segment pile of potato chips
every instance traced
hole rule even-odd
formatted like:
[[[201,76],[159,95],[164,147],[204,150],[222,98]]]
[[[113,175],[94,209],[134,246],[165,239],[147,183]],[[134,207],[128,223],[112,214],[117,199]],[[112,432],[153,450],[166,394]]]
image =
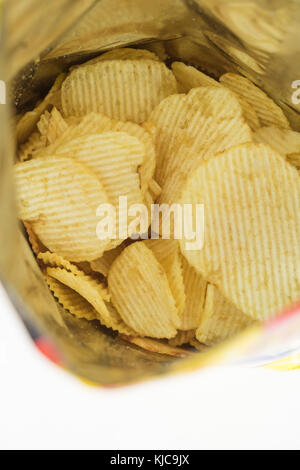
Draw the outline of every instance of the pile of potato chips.
[[[60,304],[71,314],[88,321],[98,321],[135,345],[156,352],[180,357],[185,355],[182,345],[189,345],[202,350],[234,335],[248,326],[264,321],[300,299],[300,134],[292,130],[281,108],[247,78],[229,73],[216,80],[181,62],[174,62],[170,70],[153,51],[124,48],[108,52],[59,76],[46,98],[32,111],[25,114],[17,123],[18,163],[14,166],[20,218],[24,223],[31,244],[49,287]],[[127,196],[129,205],[144,204],[149,210],[152,204],[205,204],[205,241],[203,250],[188,251],[184,240],[144,239],[149,226],[120,238],[100,240],[95,232],[99,220],[97,209],[100,204],[111,204],[119,211],[118,201],[121,196]]]

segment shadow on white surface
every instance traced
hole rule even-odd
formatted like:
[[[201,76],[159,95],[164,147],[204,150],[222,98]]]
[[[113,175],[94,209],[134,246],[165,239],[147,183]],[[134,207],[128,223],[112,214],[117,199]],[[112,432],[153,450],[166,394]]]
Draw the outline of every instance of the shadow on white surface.
[[[300,448],[299,435],[300,405],[299,400],[300,372],[283,373],[249,369],[216,369],[197,372],[124,388],[107,390],[88,387],[51,363],[38,352],[10,303],[2,287],[0,287],[0,357],[1,377],[0,400],[0,449],[105,449],[109,450],[150,449],[279,449]]]

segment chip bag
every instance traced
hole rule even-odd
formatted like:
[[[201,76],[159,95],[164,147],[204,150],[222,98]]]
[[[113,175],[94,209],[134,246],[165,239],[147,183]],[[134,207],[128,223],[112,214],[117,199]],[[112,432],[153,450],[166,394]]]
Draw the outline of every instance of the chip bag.
[[[249,364],[281,369],[300,367],[300,124],[298,59],[300,9],[293,1],[263,2],[225,1],[145,0],[86,0],[48,0],[47,6],[34,0],[11,0],[5,4],[1,31],[0,78],[6,85],[8,106],[0,105],[0,212],[2,223],[0,230],[0,276],[15,306],[38,345],[46,344],[55,352],[56,362],[89,383],[108,386],[125,384],[162,375],[220,364]],[[179,240],[164,240],[159,226],[154,235],[151,208],[154,204],[205,205],[204,249],[187,251],[188,234]],[[142,215],[131,214],[131,230],[112,239],[100,239],[97,229],[99,203],[113,208],[120,221],[124,215],[117,201],[121,195],[128,197],[131,205],[147,207]]]

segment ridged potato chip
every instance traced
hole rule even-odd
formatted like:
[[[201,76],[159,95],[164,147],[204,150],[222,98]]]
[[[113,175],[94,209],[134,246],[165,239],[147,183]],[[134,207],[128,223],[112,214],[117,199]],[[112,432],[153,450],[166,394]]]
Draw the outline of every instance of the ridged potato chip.
[[[53,86],[46,97],[44,99],[34,110],[27,113],[21,118],[17,124],[16,132],[17,136],[17,140],[19,144],[25,143],[28,138],[34,131],[38,122],[39,122],[41,115],[47,110],[53,106],[59,107],[60,99],[60,91],[62,84],[66,78],[66,74],[62,74],[57,77]]]
[[[113,119],[124,121],[131,121],[139,124],[147,120],[148,116],[158,103],[168,96],[177,92],[177,84],[173,73],[162,63],[151,60],[132,60],[120,61],[114,60],[112,61],[103,61],[96,64],[78,68],[71,73],[62,85],[62,101],[65,118],[71,115],[81,116],[91,112],[102,112]]]
[[[274,127],[263,127],[257,131],[254,135],[254,140],[259,143],[263,143],[268,145],[274,149],[277,152],[283,156],[286,156],[290,154],[300,154],[300,133],[290,130]]]
[[[137,242],[126,248],[113,264],[108,275],[108,284],[113,304],[118,311],[125,323],[138,333],[141,336],[146,336],[159,339],[164,338],[169,339],[176,336],[179,319],[174,299],[171,292],[166,274],[151,250],[145,246],[143,242]]]
[[[150,239],[143,242],[154,254],[156,258],[166,272],[170,288],[176,303],[178,315],[181,318],[184,312],[186,299],[184,285],[179,244],[177,240]]]
[[[162,341],[149,338],[132,337],[128,337],[123,335],[119,335],[122,339],[143,349],[152,353],[155,353],[165,355],[182,358],[189,356],[189,352],[179,348],[173,346]]]
[[[127,208],[124,213],[120,213],[119,208],[119,197],[126,197],[128,208],[136,204],[143,204],[144,201],[140,186],[140,180],[138,172],[139,166],[143,163],[145,156],[145,147],[138,139],[123,132],[107,132],[107,133],[91,135],[78,138],[71,141],[65,145],[58,148],[56,152],[57,155],[75,159],[84,164],[94,172],[101,182],[107,194],[111,204],[115,207],[117,217],[115,239],[112,243],[111,248],[121,243],[125,238],[118,234],[126,232],[125,239],[136,233],[135,228],[131,228],[130,223],[134,221],[135,217],[127,217]],[[119,216],[125,221],[126,227],[119,224]]]
[[[42,150],[46,147],[47,141],[46,136],[40,136],[42,135],[38,132],[34,132],[29,138],[27,142],[21,145],[18,151],[18,159],[20,162],[24,162],[33,158],[36,158]]]
[[[46,274],[46,281],[48,285],[54,296],[62,306],[74,316],[80,319],[85,319],[89,321],[98,320],[99,322],[99,314],[90,303],[86,300],[79,294],[75,291],[64,284],[60,282],[54,278]]]
[[[152,43],[146,43],[148,44],[144,45],[145,49],[146,49],[152,52],[158,57],[160,61],[165,62],[169,57],[165,47],[164,42],[154,42]]]
[[[196,334],[196,330],[191,330],[187,331],[178,331],[178,333],[176,337],[168,341],[170,345],[175,347],[180,346],[187,345],[194,339]]]
[[[102,185],[94,173],[86,167],[73,159],[58,157],[48,157],[34,160],[23,163],[18,163],[15,167],[15,181],[18,199],[19,216],[23,221],[31,222],[32,228],[40,240],[49,250],[62,256],[70,261],[91,261],[101,256],[109,244],[110,240],[101,240],[97,238],[96,230],[99,219],[96,214],[99,204],[109,204],[109,199]]]
[[[116,311],[110,303],[110,297],[106,288],[101,282],[89,276],[83,274],[79,277],[71,272],[58,268],[47,268],[47,275],[53,278],[71,289],[78,294],[93,307],[98,314],[98,319],[102,325],[106,327],[127,335],[133,335],[136,333],[130,328],[126,326]],[[90,316],[90,311],[88,311],[88,312]]]
[[[204,307],[208,283],[199,272],[196,271],[194,267],[190,266],[184,257],[182,257],[182,267],[185,297],[185,307],[181,319],[181,324],[180,329],[184,331],[195,330],[199,326]]]
[[[259,88],[246,78],[237,74],[227,73],[220,78],[220,83],[227,87],[245,99],[256,111],[260,120],[262,126],[272,126],[289,129],[290,125],[286,117],[280,107]]]
[[[244,329],[254,324],[253,319],[236,308],[233,304],[226,300],[216,287],[211,284],[209,284],[207,288],[206,298],[204,307],[196,333],[196,338],[199,342],[208,346],[211,346],[232,337]]]
[[[207,216],[205,220],[205,247],[199,251],[188,251],[184,240],[180,241],[182,252],[187,259],[206,279],[219,288],[222,294],[240,310],[256,320],[266,320],[300,298],[300,273],[299,269],[300,249],[300,179],[297,171],[268,146],[250,143],[228,150],[201,166],[190,176],[185,185],[182,198],[184,204],[204,204]]]

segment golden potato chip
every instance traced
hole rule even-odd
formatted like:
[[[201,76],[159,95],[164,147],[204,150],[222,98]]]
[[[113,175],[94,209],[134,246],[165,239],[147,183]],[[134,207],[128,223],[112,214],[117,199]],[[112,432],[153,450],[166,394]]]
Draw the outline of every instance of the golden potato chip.
[[[139,140],[123,132],[108,132],[106,133],[86,136],[75,139],[64,145],[59,147],[56,152],[57,155],[77,159],[93,171],[102,183],[105,190],[111,203],[116,208],[116,222],[115,233],[110,237],[115,239],[111,248],[121,243],[125,239],[136,233],[136,227],[131,227],[131,223],[136,217],[127,216],[127,209],[136,204],[143,204],[143,197],[141,192],[138,168],[143,162],[145,157],[145,147]],[[119,197],[127,197],[127,207],[122,208],[122,212],[119,211]],[[120,218],[122,218],[121,226],[119,223]],[[119,235],[126,232],[125,236]],[[142,229],[142,234],[146,231]]]
[[[108,277],[108,284],[113,304],[116,308],[126,324],[136,331],[138,335],[156,338],[165,338],[169,339],[176,336],[179,319],[174,299],[171,292],[166,274],[151,250],[142,242],[138,242],[128,246],[115,261],[111,267]]]
[[[196,271],[194,267],[190,266],[184,257],[182,257],[182,267],[185,297],[186,298],[184,311],[181,317],[181,324],[180,329],[185,331],[194,330],[199,327],[201,316],[202,316],[205,302],[207,287],[208,284],[201,274]]]
[[[95,272],[97,272],[101,274],[106,277],[107,277],[110,269],[113,263],[122,252],[124,248],[124,245],[119,245],[119,246],[111,250],[105,252],[102,256],[102,257],[95,260],[90,263],[91,269]]]
[[[100,62],[106,60],[110,60],[108,61],[115,60],[149,60],[160,61],[156,54],[147,50],[143,49],[121,48],[119,49],[114,49],[99,56],[83,64],[84,66],[88,65],[92,65]]]
[[[174,62],[172,65],[172,69],[175,76],[180,85],[182,90],[186,93],[190,91],[191,89],[199,87],[209,87],[213,86],[218,87],[224,87],[220,83],[207,75],[198,70],[194,67],[188,66],[181,62]],[[236,96],[241,106],[243,111],[243,115],[247,123],[252,130],[257,130],[260,126],[260,122],[257,114],[255,110],[245,99],[238,95]]]
[[[277,152],[283,156],[286,156],[290,154],[300,153],[300,133],[290,130],[274,127],[263,127],[257,131],[254,135],[254,140],[259,143],[263,143],[268,145],[271,147]]]
[[[75,265],[71,263],[59,255],[58,254],[47,251],[48,252],[42,252],[38,254],[38,259],[44,266],[48,267],[61,268],[74,274],[79,276],[84,275],[84,272],[83,272]]]
[[[52,106],[59,108],[60,96],[60,91],[62,84],[66,77],[66,74],[60,74],[57,78],[53,86],[46,97],[44,99],[34,110],[27,113],[19,120],[16,130],[18,143],[20,144],[24,143],[33,132],[35,130],[36,126],[39,121],[42,114]]]
[[[100,281],[86,275],[77,276],[70,272],[63,269],[55,268],[47,268],[47,275],[55,279],[71,289],[78,294],[92,306],[98,314],[98,319],[102,325],[106,327],[127,335],[133,335],[136,333],[130,328],[126,326],[119,315],[110,303],[110,297],[106,288]]]
[[[154,254],[157,260],[161,265],[165,271],[167,276],[170,288],[176,304],[178,315],[181,318],[184,312],[186,299],[184,285],[179,244],[177,240],[150,239],[143,242]]]
[[[45,136],[41,136],[39,132],[34,132],[29,138],[27,142],[21,145],[18,151],[18,159],[20,162],[24,162],[33,158],[36,158],[41,151],[46,147],[47,140]]]
[[[101,256],[109,244],[110,240],[99,240],[96,233],[98,223],[97,210],[99,204],[109,204],[107,195],[95,174],[82,164],[71,159],[60,157],[47,157],[42,159],[37,159],[22,163],[18,163],[15,167],[15,181],[18,199],[19,215],[21,219],[31,223],[33,230],[44,245],[51,251],[58,254],[71,261],[91,261]]]
[[[212,86],[221,87],[222,85],[217,81],[200,71],[195,68],[196,67],[186,65],[182,62],[173,62],[172,67],[173,72],[182,90],[185,94],[194,88]]]
[[[192,341],[195,338],[196,330],[192,330],[188,331],[178,331],[178,333],[176,337],[168,341],[170,345],[175,347],[189,344],[191,340]]]
[[[98,320],[100,319],[99,314],[92,305],[79,294],[70,288],[66,285],[58,281],[52,277],[47,275],[46,277],[46,281],[48,285],[54,296],[62,306],[74,316],[80,319],[85,319],[89,321]]]
[[[169,95],[177,92],[177,84],[173,73],[162,63],[151,60],[132,60],[120,61],[114,60],[112,61],[103,61],[96,64],[78,68],[71,73],[62,85],[62,100],[65,117],[72,115],[81,116],[91,112],[102,112],[113,119],[138,123],[145,122],[151,112],[159,102]]]
[[[53,144],[60,136],[64,134],[64,132],[68,129],[68,125],[65,121],[60,112],[54,107],[51,112],[49,116],[49,119],[46,134],[47,140],[49,144]]]
[[[204,307],[196,333],[196,337],[199,342],[208,346],[211,346],[232,337],[241,331],[254,323],[253,319],[236,308],[233,304],[226,300],[216,287],[211,284],[208,284],[207,291]]]
[[[182,198],[183,204],[204,204],[206,214],[205,223],[205,238],[204,249],[197,251],[188,251],[185,240],[180,241],[182,252],[192,266],[220,290],[222,294],[240,310],[256,320],[265,320],[300,299],[300,273],[299,269],[300,249],[299,239],[300,233],[300,179],[297,171],[283,160],[280,155],[267,146],[251,143],[228,150],[201,166],[190,176],[185,185]]]
[[[177,348],[159,340],[151,339],[150,338],[128,337],[124,335],[119,335],[122,339],[143,349],[152,353],[156,353],[175,357],[184,358],[190,355],[189,351],[185,351],[184,349]]]
[[[260,120],[262,126],[272,126],[289,129],[290,125],[286,117],[280,107],[259,88],[246,78],[237,74],[227,73],[220,78],[221,83],[244,98],[256,111]]]
[[[29,222],[23,221],[27,233],[29,242],[35,255],[38,255],[39,253],[47,251],[47,249],[41,242],[36,235],[32,228],[32,224],[29,223]]]

